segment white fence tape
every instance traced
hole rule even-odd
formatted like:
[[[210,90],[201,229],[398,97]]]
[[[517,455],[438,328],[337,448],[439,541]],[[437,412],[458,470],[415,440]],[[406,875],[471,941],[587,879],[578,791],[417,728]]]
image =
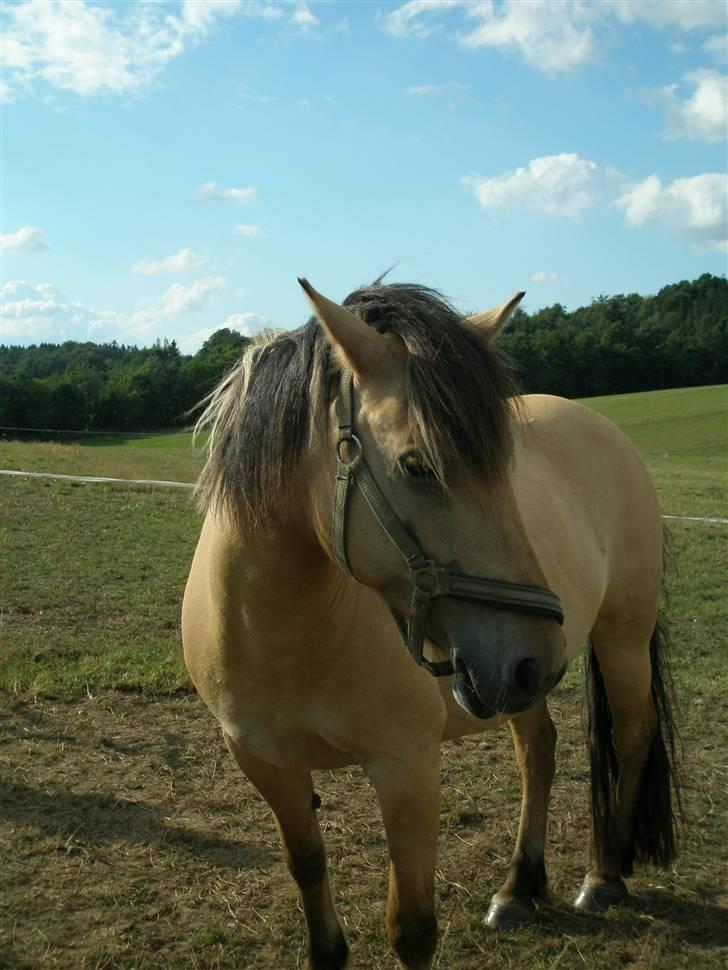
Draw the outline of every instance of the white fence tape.
[[[63,474],[32,472],[0,469],[0,474],[9,476],[26,477],[88,483],[123,484],[172,488],[193,489],[195,484],[181,482],[152,480],[136,480],[119,478],[84,476],[76,476]]]
[[[138,480],[106,477],[84,476],[77,476],[53,473],[32,472],[0,469],[0,475],[69,481],[75,482],[90,483],[120,484],[171,488],[194,489],[195,485],[191,483],[156,480]],[[728,519],[724,518],[677,515],[662,515],[663,519],[701,522],[713,524],[728,524]]]

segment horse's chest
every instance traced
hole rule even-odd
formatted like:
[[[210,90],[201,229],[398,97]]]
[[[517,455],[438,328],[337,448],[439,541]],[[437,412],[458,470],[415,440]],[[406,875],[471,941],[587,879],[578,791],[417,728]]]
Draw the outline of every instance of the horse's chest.
[[[304,688],[299,692],[282,689],[280,685],[276,688],[266,691],[260,689],[239,695],[230,704],[230,698],[217,715],[226,732],[256,757],[282,768],[304,767],[308,769],[332,769],[360,761],[363,754],[355,727],[346,716],[342,718],[340,709],[332,710],[321,696],[309,697]]]
[[[278,718],[274,720],[256,719],[252,720],[242,719],[242,724],[238,719],[234,724],[222,725],[238,744],[259,759],[283,769],[302,768],[307,769],[332,769],[344,766],[358,760],[353,753],[337,749],[310,726],[293,719],[288,723],[283,719]]]

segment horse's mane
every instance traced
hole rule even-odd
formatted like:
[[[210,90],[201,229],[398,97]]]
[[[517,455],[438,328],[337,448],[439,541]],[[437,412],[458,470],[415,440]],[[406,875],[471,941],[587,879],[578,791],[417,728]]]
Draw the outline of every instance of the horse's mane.
[[[313,438],[327,430],[329,406],[338,389],[339,365],[315,316],[294,332],[268,332],[255,339],[238,362],[206,400],[195,431],[209,429],[207,460],[197,486],[203,509],[225,510],[249,523],[274,523],[291,487],[302,456]],[[398,333],[408,349],[408,413],[412,437],[444,486],[448,467],[454,466],[479,475],[498,476],[505,472],[512,452],[512,411],[507,402],[517,391],[511,372],[502,358],[437,291],[416,284],[384,284],[379,280],[350,294],[343,302],[378,330]]]

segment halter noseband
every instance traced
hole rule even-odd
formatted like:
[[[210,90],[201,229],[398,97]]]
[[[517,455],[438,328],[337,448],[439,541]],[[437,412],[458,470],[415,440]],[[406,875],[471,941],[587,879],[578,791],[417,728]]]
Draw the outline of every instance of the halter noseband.
[[[352,373],[344,369],[341,376],[341,387],[336,406],[339,435],[336,446],[337,466],[333,512],[332,537],[335,556],[342,569],[351,573],[346,552],[346,517],[348,497],[352,485],[356,483],[375,518],[404,559],[410,574],[413,590],[407,628],[396,618],[406,645],[413,659],[436,677],[454,673],[451,661],[432,662],[423,655],[426,624],[432,599],[439,596],[449,596],[482,602],[502,609],[546,616],[563,624],[564,614],[560,599],[549,589],[471,576],[454,572],[428,558],[407,530],[383,495],[363,457],[362,444],[354,432]]]

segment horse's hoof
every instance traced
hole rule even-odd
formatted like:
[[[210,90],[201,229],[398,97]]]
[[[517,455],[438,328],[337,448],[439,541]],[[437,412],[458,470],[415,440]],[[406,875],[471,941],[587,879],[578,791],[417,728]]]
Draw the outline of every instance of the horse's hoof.
[[[535,917],[535,906],[532,901],[527,903],[513,897],[502,897],[496,893],[492,898],[489,908],[484,921],[487,927],[494,930],[515,930],[531,923]]]
[[[621,878],[614,879],[607,882],[593,882],[587,877],[584,882],[574,904],[577,910],[588,913],[595,913],[603,911],[613,905],[625,900],[629,895],[626,885]]]

